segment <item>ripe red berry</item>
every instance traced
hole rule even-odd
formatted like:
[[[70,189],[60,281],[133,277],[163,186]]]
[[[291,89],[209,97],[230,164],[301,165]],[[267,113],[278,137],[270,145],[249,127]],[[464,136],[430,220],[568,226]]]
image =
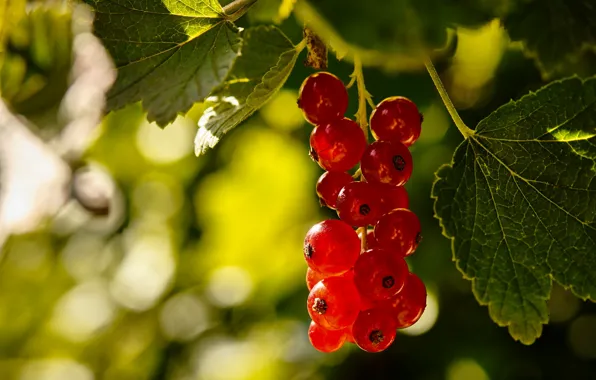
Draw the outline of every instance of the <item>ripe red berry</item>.
[[[353,182],[343,187],[337,198],[336,207],[339,218],[352,226],[364,226],[374,224],[379,218],[381,214],[381,208],[380,195],[376,186],[366,182]]]
[[[330,171],[338,171],[343,172],[347,171],[353,167],[359,162],[366,147],[366,139],[362,130],[354,121],[347,118],[343,118],[320,124],[314,128],[310,136],[310,154],[313,160],[317,162],[323,169]]]
[[[325,172],[320,177],[316,185],[316,191],[320,199],[321,204],[335,210],[337,199],[339,192],[344,186],[353,181],[353,179],[351,175],[345,172]]]
[[[421,231],[420,222],[417,216],[411,211],[407,209],[396,209],[382,216],[375,225],[374,234],[377,241],[380,246],[389,250],[393,250],[397,249],[405,256],[411,255],[416,249],[421,239]]]
[[[307,300],[307,307],[311,319],[324,328],[334,330],[343,329],[353,324],[359,312],[360,301],[358,292],[352,280],[346,276],[338,276],[326,278],[317,283],[311,290]]]
[[[416,105],[410,100],[404,97],[397,96],[384,99],[376,108],[371,115],[370,125],[373,136],[378,140],[384,140],[400,142],[406,146],[412,145],[420,136],[421,130],[422,117]]]
[[[392,310],[391,314],[393,315],[398,328],[403,328],[411,326],[419,320],[426,307],[426,302],[427,294],[425,286],[421,279],[413,273],[410,273],[407,278],[406,282],[402,291],[395,296],[388,300],[383,302],[384,305],[390,307]]]
[[[349,327],[343,330],[346,336],[346,341],[350,343],[355,344],[355,341],[352,332],[352,326],[349,326]]]
[[[406,189],[402,186],[395,186],[387,184],[378,184],[379,190],[381,194],[381,214],[383,215],[395,209],[400,208],[409,208],[409,200],[408,195]]]
[[[310,291],[314,285],[326,277],[322,274],[309,268],[307,268],[306,277],[306,282],[308,290]]]
[[[361,167],[362,173],[367,181],[373,183],[384,183],[399,186],[404,185],[409,179],[412,173],[413,167],[412,157],[407,147],[399,142],[377,141],[367,147],[362,156]]]
[[[394,319],[386,308],[380,307],[374,307],[374,308],[366,310],[360,312],[352,328],[352,334],[357,345],[362,349],[368,352],[381,352],[390,346],[394,341],[396,334],[396,327]]]
[[[408,267],[402,256],[395,255],[388,251],[376,248],[378,249],[370,249],[360,255],[354,267],[354,281],[357,288],[362,296],[373,301],[379,301],[390,298],[401,291],[408,275]]]
[[[319,124],[337,119],[343,117],[348,107],[348,96],[346,88],[340,79],[336,76],[327,72],[320,72],[311,75],[304,80],[300,89],[299,94],[298,105],[302,110],[306,119],[313,124]]]
[[[339,220],[325,220],[313,226],[308,232],[305,238],[303,251],[305,259],[309,267],[324,276],[337,275],[345,272],[352,268],[360,253],[360,241],[356,232],[347,224]]]
[[[313,321],[311,321],[308,331],[309,340],[314,348],[321,352],[328,353],[339,350],[343,345],[346,340],[346,332],[343,330],[329,330],[320,326]]]

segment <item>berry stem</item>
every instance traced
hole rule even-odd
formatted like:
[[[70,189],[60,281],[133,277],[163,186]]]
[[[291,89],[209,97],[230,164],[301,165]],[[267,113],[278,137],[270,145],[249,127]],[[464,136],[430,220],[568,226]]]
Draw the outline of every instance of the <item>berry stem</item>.
[[[358,56],[354,56],[354,70],[351,76],[352,79],[350,83],[351,85],[355,79],[357,87],[358,93],[358,109],[356,115],[356,119],[358,123],[361,127],[366,137],[368,136],[368,126],[367,107],[367,103],[374,108],[374,102],[372,101],[371,94],[367,91],[365,86],[361,60]]]
[[[358,232],[360,233],[361,239],[361,252],[365,252],[367,248],[367,226],[366,226],[358,228]]]
[[[236,21],[241,17],[249,10],[251,6],[255,4],[259,0],[235,0],[223,7],[224,14],[226,19],[230,21]]]
[[[437,90],[453,121],[460,132],[464,137],[466,139],[475,134],[474,130],[470,129],[463,121],[459,115],[448,94],[430,58],[426,57],[424,61],[425,66]]]

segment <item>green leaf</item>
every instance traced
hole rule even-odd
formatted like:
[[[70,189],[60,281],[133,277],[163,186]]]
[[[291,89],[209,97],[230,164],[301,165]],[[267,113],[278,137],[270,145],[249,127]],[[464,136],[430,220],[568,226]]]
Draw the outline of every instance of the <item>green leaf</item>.
[[[378,0],[360,1],[327,0],[309,2],[311,7],[315,9],[342,38],[355,47],[388,52],[414,53],[444,45],[447,39],[447,28],[458,25],[473,26],[479,26],[488,21],[495,16],[493,8],[481,2],[469,0],[455,1],[427,0],[398,0],[392,1]],[[324,38],[329,38],[329,32],[314,25],[309,25],[320,35]],[[298,5],[306,2],[301,0]]]
[[[451,239],[454,258],[458,268],[473,284],[473,291],[480,304],[488,305],[490,315],[500,326],[508,326],[511,336],[525,344],[530,344],[541,335],[542,327],[548,320],[547,304],[553,279],[582,299],[596,300],[596,123],[596,77],[583,81],[575,77],[553,83],[516,101],[504,105],[479,123],[474,134],[457,148],[451,164],[442,166],[437,173],[432,195],[435,200],[435,216],[441,220],[444,235]]]
[[[195,152],[198,156],[217,144],[221,136],[236,126],[265,104],[283,85],[294,67],[298,54],[302,47],[295,47],[291,42],[278,28],[269,26],[260,26],[253,28],[247,29],[244,35],[244,41],[242,52],[222,86],[216,89],[208,99],[209,108],[206,109],[199,121],[199,129],[195,141]]]
[[[194,103],[202,100],[216,87],[222,83],[237,56],[241,43],[238,29],[228,22],[219,3],[214,0],[84,0],[95,8],[96,18],[94,23],[96,35],[100,37],[113,58],[118,69],[118,78],[108,96],[108,107],[113,110],[141,100],[148,113],[148,119],[164,126],[175,119],[177,114],[187,112]]]
[[[519,5],[516,9],[504,18],[503,22],[513,41],[522,41],[528,54],[536,58],[542,71],[547,75],[559,69],[568,61],[576,59],[584,49],[596,49],[596,7],[593,1],[585,0],[535,0],[533,1],[518,1]]]

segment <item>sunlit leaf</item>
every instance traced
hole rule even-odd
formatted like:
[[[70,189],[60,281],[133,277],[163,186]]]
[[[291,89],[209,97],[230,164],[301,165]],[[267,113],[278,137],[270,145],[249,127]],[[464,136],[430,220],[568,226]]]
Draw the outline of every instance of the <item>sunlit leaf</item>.
[[[130,1],[120,0],[85,0],[96,10],[95,32],[102,40],[112,56],[118,69],[118,78],[109,94],[108,105],[109,109],[116,109],[140,100],[148,113],[148,119],[164,126],[174,120],[178,114],[188,111],[194,103],[202,100],[217,86],[221,84],[231,67],[239,51],[241,43],[238,29],[228,22],[221,6],[216,0],[191,0],[187,1],[167,0]]]
[[[208,99],[209,106],[199,121],[199,129],[195,142],[195,153],[198,155],[217,144],[221,136],[240,123],[265,104],[283,85],[294,67],[298,53],[295,47],[280,30],[274,27],[262,26],[246,30],[241,54],[222,86],[214,91]]]
[[[596,146],[596,77],[583,81],[576,77],[551,84],[538,91],[503,106],[479,123],[474,134],[460,145],[453,156],[453,162],[439,169],[433,191],[436,215],[440,220],[446,236],[452,239],[454,258],[460,271],[473,282],[473,291],[479,302],[489,306],[489,314],[498,325],[509,326],[510,335],[528,345],[541,335],[542,325],[548,321],[547,301],[553,279],[583,299],[596,300]]]

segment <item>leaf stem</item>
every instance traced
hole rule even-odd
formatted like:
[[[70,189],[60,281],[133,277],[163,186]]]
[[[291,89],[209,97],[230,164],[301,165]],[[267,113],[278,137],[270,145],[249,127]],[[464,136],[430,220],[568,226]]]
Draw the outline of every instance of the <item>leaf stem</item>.
[[[249,10],[251,6],[255,4],[259,0],[235,0],[223,7],[223,10],[227,20],[232,21],[236,21],[241,17]]]
[[[474,130],[470,129],[463,121],[459,115],[448,94],[430,58],[426,57],[424,61],[425,66],[443,102],[453,121],[460,132],[464,137],[466,139],[475,134]]]

